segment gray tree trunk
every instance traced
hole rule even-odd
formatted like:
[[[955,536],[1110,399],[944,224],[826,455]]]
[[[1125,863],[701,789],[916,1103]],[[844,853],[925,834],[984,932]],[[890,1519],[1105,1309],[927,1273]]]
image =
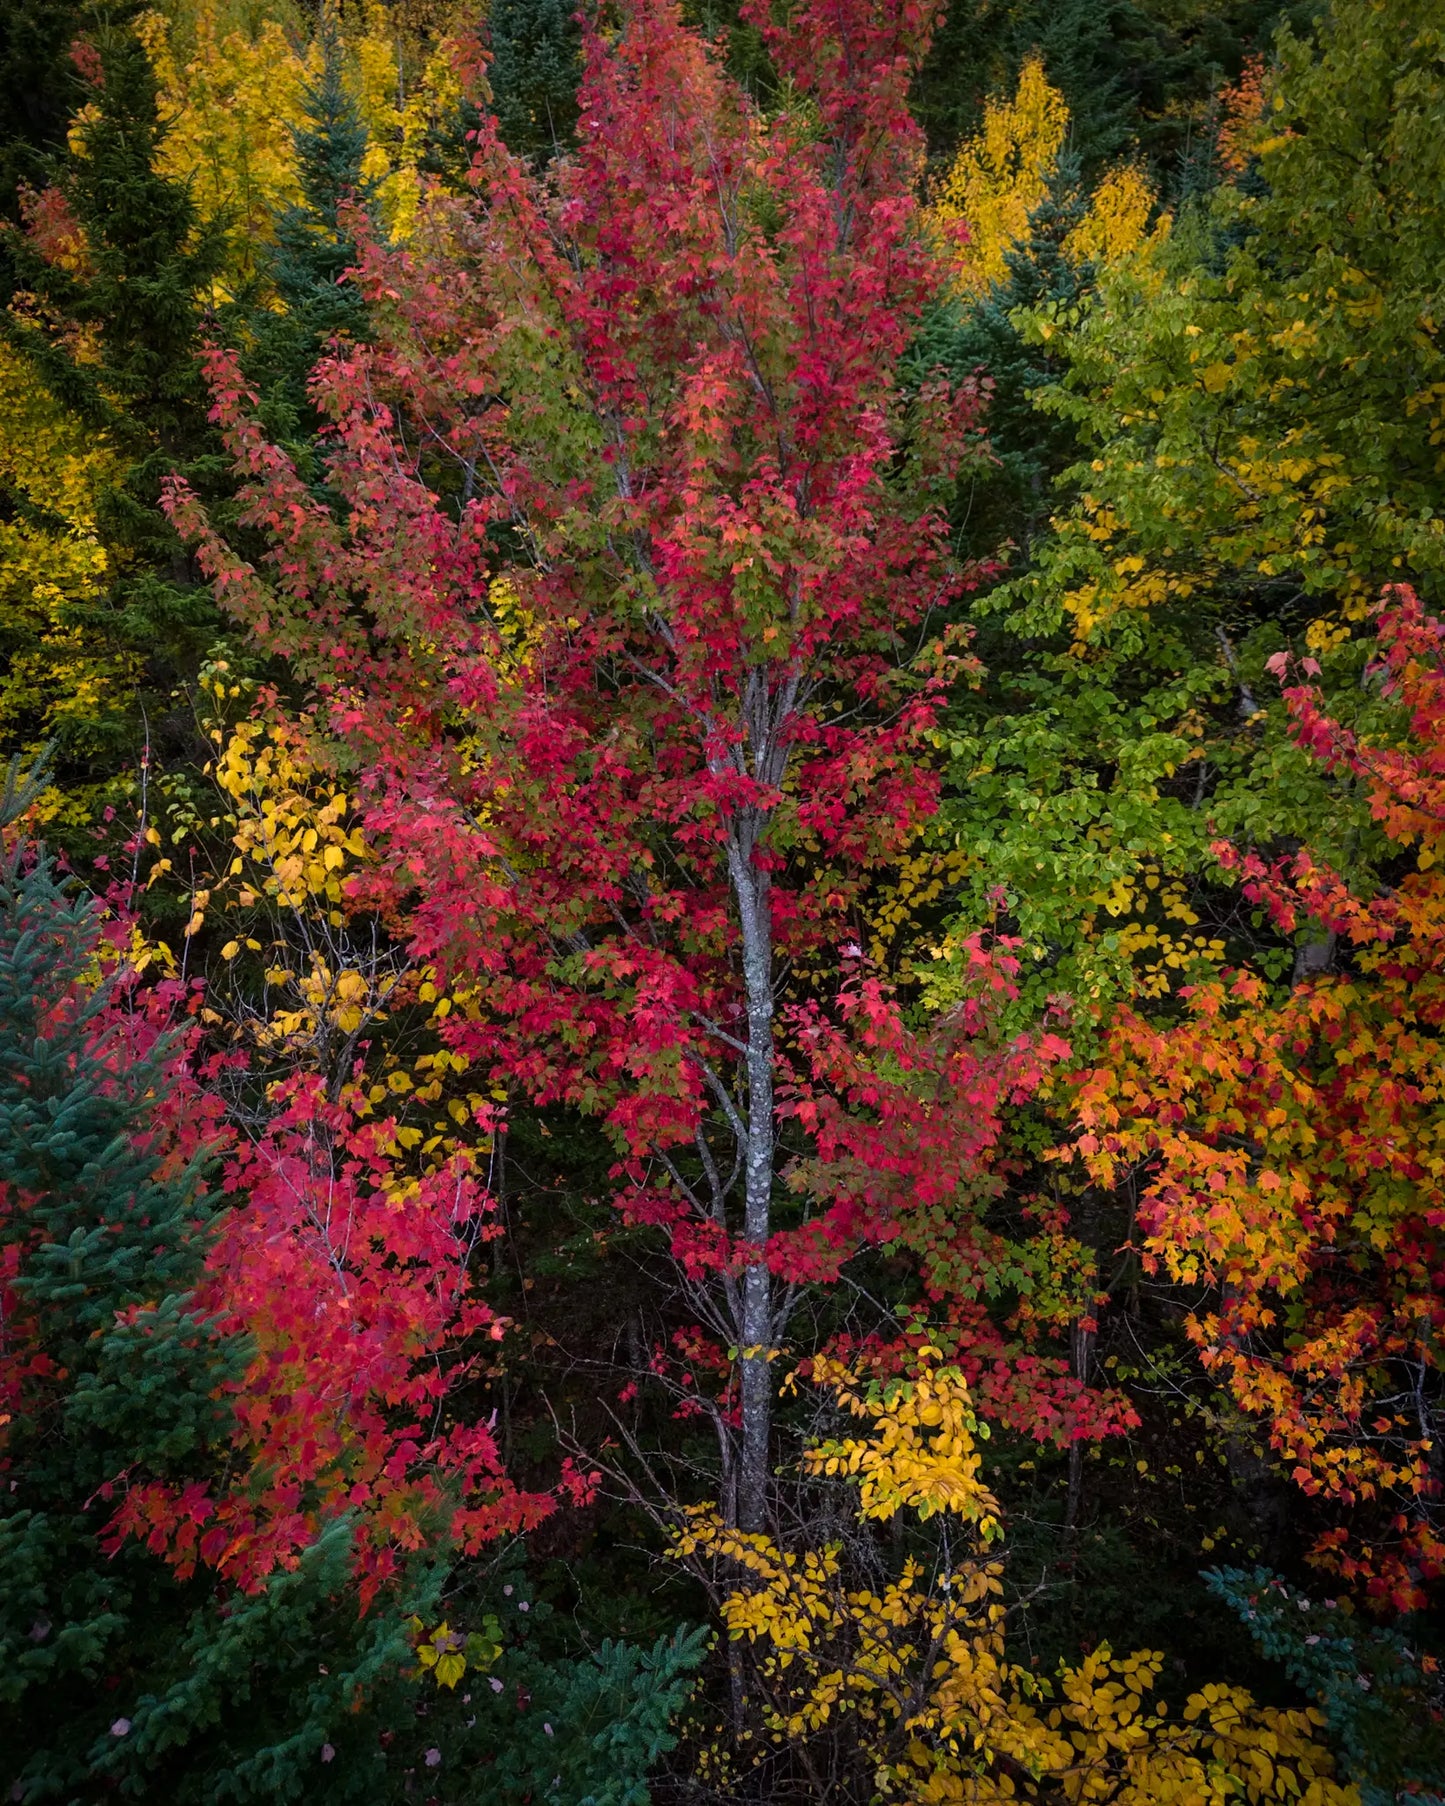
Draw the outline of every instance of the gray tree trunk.
[[[742,1425],[736,1491],[738,1527],[746,1531],[763,1531],[768,1521],[772,1387],[769,1354],[773,1329],[772,1282],[761,1252],[770,1232],[775,1154],[773,996],[773,944],[769,874],[752,863],[758,823],[753,819],[733,838],[729,848],[730,875],[739,908],[747,1021],[745,1068],[744,1237],[758,1251],[744,1271],[739,1316]]]

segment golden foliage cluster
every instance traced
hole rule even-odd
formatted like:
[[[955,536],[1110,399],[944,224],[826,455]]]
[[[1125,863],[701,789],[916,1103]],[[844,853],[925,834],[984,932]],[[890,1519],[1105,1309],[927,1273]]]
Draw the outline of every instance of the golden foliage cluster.
[[[1006,1802],[1113,1802],[1120,1806],[1216,1806],[1290,1800],[1302,1806],[1358,1806],[1358,1791],[1335,1780],[1332,1758],[1318,1740],[1318,1713],[1261,1706],[1242,1688],[1207,1684],[1174,1713],[1157,1694],[1165,1657],[1151,1650],[1118,1657],[1104,1644],[1048,1682],[1010,1658],[1000,1511],[982,1476],[979,1426],[964,1379],[927,1348],[912,1378],[869,1382],[836,1360],[814,1360],[810,1379],[861,1427],[857,1433],[816,1443],[803,1456],[807,1473],[856,1485],[859,1520],[940,1519],[946,1526],[940,1561],[907,1554],[890,1579],[861,1579],[844,1539],[786,1548],[769,1535],[737,1531],[711,1505],[690,1509],[673,1544],[676,1558],[736,1577],[722,1600],[727,1637],[752,1651],[766,1737],[775,1744],[804,1742],[846,1728],[868,1756],[880,1799],[932,1806],[1002,1806]]]
[[[1012,100],[993,98],[987,103],[981,130],[963,144],[934,197],[928,216],[935,231],[954,246],[955,287],[964,298],[980,298],[1006,276],[1008,251],[1026,237],[1031,216],[1047,194],[1069,135],[1069,109],[1061,93],[1049,81],[1037,54],[1024,62]],[[1147,176],[1137,165],[1125,163],[1107,172],[1095,189],[1085,216],[1064,241],[1066,254],[1076,261],[1112,262],[1129,254],[1145,242],[1157,198]]]

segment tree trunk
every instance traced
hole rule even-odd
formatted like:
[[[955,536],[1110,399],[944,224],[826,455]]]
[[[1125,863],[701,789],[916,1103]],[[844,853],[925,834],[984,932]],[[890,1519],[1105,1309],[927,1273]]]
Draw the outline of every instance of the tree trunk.
[[[730,875],[739,905],[747,1018],[746,1091],[746,1143],[744,1153],[744,1236],[758,1250],[742,1279],[739,1333],[742,1425],[736,1489],[738,1528],[753,1532],[764,1530],[769,1519],[771,1405],[772,1399],[769,1351],[773,1329],[771,1276],[761,1256],[769,1234],[775,1150],[773,1044],[773,974],[770,884],[768,874],[753,864],[752,853],[757,837],[751,821],[747,831],[734,835],[729,848]]]
[[[1082,1503],[1083,1473],[1083,1442],[1077,1438],[1069,1445],[1068,1482],[1065,1509],[1064,1527],[1066,1536],[1072,1537],[1077,1529]],[[1082,1384],[1088,1384],[1096,1333],[1077,1322],[1071,1332],[1071,1362],[1074,1375]]]
[[[1292,986],[1297,987],[1311,979],[1322,975],[1332,970],[1339,936],[1332,930],[1325,933],[1322,938],[1304,943],[1297,950],[1292,975]]]

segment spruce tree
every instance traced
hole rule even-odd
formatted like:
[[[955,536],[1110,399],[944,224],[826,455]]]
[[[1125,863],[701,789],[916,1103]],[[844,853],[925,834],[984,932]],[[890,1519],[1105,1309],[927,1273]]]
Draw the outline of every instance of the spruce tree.
[[[969,475],[968,530],[972,544],[990,547],[1008,543],[1021,553],[1058,504],[1053,481],[1078,455],[1076,435],[1066,421],[1037,410],[1032,397],[1060,372],[1045,343],[1029,343],[1020,327],[1021,310],[1079,302],[1095,280],[1092,266],[1067,252],[1064,244],[1089,210],[1076,155],[1064,152],[1043,199],[1030,217],[1028,233],[1006,253],[1006,275],[986,296],[971,305],[957,304],[935,316],[920,335],[910,359],[917,379],[940,367],[958,380],[982,369],[992,384],[988,408],[989,442],[996,464]]]
[[[46,158],[62,147],[68,121],[77,99],[79,84],[70,51],[81,25],[81,8],[72,0],[8,0],[0,10],[0,217],[18,220],[21,183],[37,188],[45,178]]]
[[[163,720],[175,688],[194,668],[218,629],[214,605],[159,506],[164,478],[179,469],[200,489],[213,492],[225,469],[206,417],[208,404],[199,359],[202,326],[221,254],[219,233],[201,228],[187,188],[156,171],[165,129],[158,115],[156,79],[146,52],[121,12],[104,14],[94,39],[101,72],[80,144],[53,172],[87,247],[83,262],[54,263],[22,232],[7,235],[7,309],[0,312],[0,329],[55,397],[110,440],[120,454],[121,475],[101,493],[98,529],[115,575],[100,602],[77,608],[66,624],[90,657],[109,653],[137,669],[135,707],[120,717],[85,723],[86,736],[125,766],[136,763],[146,728]]]
[[[334,22],[327,14],[317,35],[322,54],[319,76],[303,91],[303,122],[293,133],[302,200],[278,214],[269,277],[283,311],[267,307],[251,323],[253,346],[246,363],[259,388],[268,425],[287,441],[308,437],[318,423],[306,397],[306,384],[317,360],[333,337],[365,337],[365,309],[360,290],[343,278],[359,257],[356,241],[343,216],[348,202],[370,208],[375,186],[362,174],[368,134],[344,82],[341,46]]]
[[[489,73],[500,131],[508,146],[517,154],[544,160],[572,143],[578,114],[576,93],[580,75],[580,33],[573,0],[493,0],[488,19],[493,59]]]
[[[1265,49],[1282,20],[1306,24],[1315,9],[1301,0],[952,0],[914,86],[913,105],[934,156],[944,162],[979,125],[987,96],[1012,91],[1025,58],[1036,52],[1071,109],[1071,142],[1089,184],[1119,156],[1142,156],[1171,199],[1178,174],[1207,126],[1208,103],[1222,81],[1236,79],[1249,52]]]
[[[1445,1715],[1440,1711],[1441,1625],[1424,1612],[1407,1615],[1393,1624],[1381,1625],[1321,1594],[1291,1586],[1286,1577],[1264,1568],[1207,1570],[1203,1577],[1211,1593],[1225,1603],[1245,1625],[1261,1655],[1284,1670],[1292,1683],[1318,1706],[1343,1772],[1359,1789],[1362,1806],[1392,1806],[1407,1800],[1418,1806],[1439,1806],[1445,1767]]]
[[[659,1637],[650,1649],[606,1638],[592,1655],[541,1661],[524,1647],[509,1651],[497,1671],[506,1681],[501,1691],[478,1688],[465,1718],[453,1708],[451,1716],[463,1723],[437,1732],[443,1749],[455,1752],[456,1766],[474,1766],[480,1784],[463,1797],[486,1806],[569,1806],[572,1801],[593,1806],[650,1806],[649,1775],[680,1740],[673,1724],[687,1700],[707,1643],[707,1630],[679,1627],[671,1636]],[[529,1700],[526,1712],[516,1710],[519,1693]]]

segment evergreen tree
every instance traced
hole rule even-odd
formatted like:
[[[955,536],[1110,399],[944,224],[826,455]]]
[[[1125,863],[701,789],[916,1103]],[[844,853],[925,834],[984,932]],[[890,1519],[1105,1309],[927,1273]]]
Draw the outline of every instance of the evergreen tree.
[[[0,856],[0,1277],[5,1335],[0,1350],[0,1784],[10,1800],[145,1797],[178,1801],[297,1798],[330,1743],[328,1798],[366,1798],[384,1761],[374,1719],[358,1718],[352,1701],[391,1690],[407,1648],[395,1618],[357,1620],[345,1521],[326,1527],[299,1565],[250,1598],[231,1595],[203,1569],[187,1580],[138,1540],[107,1538],[107,1525],[126,1489],[150,1480],[199,1492],[235,1461],[228,1390],[245,1370],[249,1349],[195,1304],[215,1202],[175,1039],[150,1033],[145,1013],[115,978],[93,982],[101,924],[94,904],[67,891],[46,852],[16,837]],[[17,786],[13,767],[0,804],[0,823],[11,825],[40,788]]]
[[[591,1658],[545,1664],[514,1661],[507,1673],[518,1672],[532,1700],[528,1713],[519,1715],[505,1693],[484,1698],[480,1742],[488,1748],[485,1785],[477,1794],[492,1806],[524,1806],[528,1801],[589,1802],[591,1806],[649,1806],[647,1775],[678,1742],[672,1723],[691,1692],[691,1674],[702,1659],[708,1632],[679,1630],[648,1649],[606,1640]]]
[[[113,575],[99,600],[77,605],[70,620],[68,653],[109,654],[133,665],[136,708],[86,725],[89,736],[125,764],[134,764],[141,747],[140,713],[154,725],[217,631],[214,606],[159,507],[163,479],[176,469],[209,492],[221,475],[198,358],[201,327],[220,256],[219,234],[200,228],[188,191],[155,171],[165,129],[158,116],[156,81],[145,49],[121,15],[110,13],[96,35],[100,75],[81,143],[57,171],[57,185],[84,245],[83,256],[55,259],[41,239],[12,231],[7,237],[9,308],[0,314],[0,330],[56,399],[109,441],[119,456],[119,475],[99,495],[97,529]]]
[[[1060,159],[1042,203],[1030,214],[1028,235],[1006,253],[1007,276],[976,304],[955,303],[932,319],[916,341],[911,360],[916,379],[942,368],[956,381],[982,370],[991,383],[988,413],[990,447],[997,464],[970,474],[966,500],[969,542],[983,549],[1009,543],[1022,552],[1057,505],[1053,481],[1077,456],[1078,440],[1066,420],[1040,414],[1032,398],[1062,372],[1046,343],[1024,337],[1019,309],[1076,305],[1093,287],[1093,266],[1069,254],[1064,243],[1089,212],[1076,155],[1067,151]]]
[[[1237,77],[1249,50],[1265,46],[1282,18],[1306,24],[1314,8],[1272,0],[953,0],[915,85],[914,104],[934,156],[944,158],[977,127],[987,95],[1011,90],[1028,55],[1040,53],[1050,80],[1064,93],[1072,118],[1071,144],[1089,181],[1113,158],[1141,153],[1168,187],[1206,119],[1209,101],[1222,79]]]
[[[262,392],[268,419],[280,435],[291,440],[308,435],[317,423],[305,396],[312,367],[334,337],[365,335],[365,308],[359,288],[343,279],[358,258],[357,244],[342,215],[349,201],[370,208],[375,188],[362,172],[368,137],[355,102],[345,88],[341,46],[333,19],[324,17],[318,35],[322,56],[320,75],[303,92],[303,123],[293,132],[302,200],[278,214],[269,276],[283,311],[266,308],[253,321],[254,350],[247,362]]]
[[[490,75],[496,113],[503,138],[514,152],[543,160],[572,143],[578,114],[576,94],[580,73],[580,33],[573,0],[495,0],[489,11],[489,28],[493,58]]]
[[[1445,1690],[1441,1686],[1440,1627],[1422,1613],[1384,1627],[1332,1599],[1311,1596],[1270,1571],[1223,1568],[1205,1572],[1206,1585],[1245,1623],[1261,1654],[1281,1667],[1297,1687],[1316,1702],[1344,1772],[1359,1789],[1363,1806],[1393,1806],[1406,1799],[1414,1806],[1441,1806],[1445,1775]]]
[[[508,1622],[487,1613],[488,1634],[498,1639],[488,1670],[436,1687],[411,1737],[430,1747],[439,1773],[433,1797],[455,1806],[649,1806],[648,1777],[679,1741],[674,1722],[687,1700],[709,1640],[707,1629],[678,1628],[647,1647],[608,1638],[589,1653],[572,1650],[538,1627],[561,1618],[525,1584],[520,1568],[507,1566],[512,1578],[503,1591],[493,1574],[485,1591]],[[411,1759],[425,1763],[426,1749],[418,1746]]]

